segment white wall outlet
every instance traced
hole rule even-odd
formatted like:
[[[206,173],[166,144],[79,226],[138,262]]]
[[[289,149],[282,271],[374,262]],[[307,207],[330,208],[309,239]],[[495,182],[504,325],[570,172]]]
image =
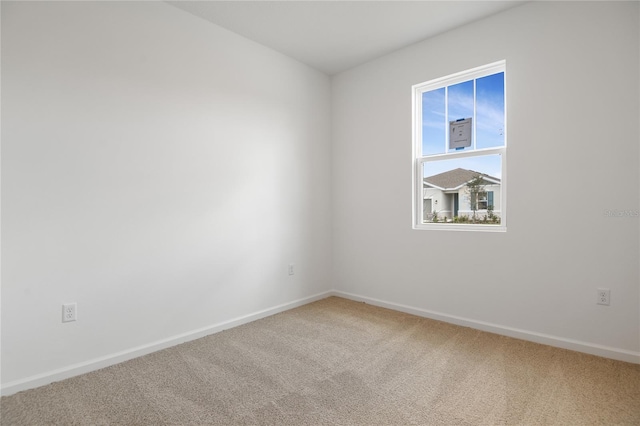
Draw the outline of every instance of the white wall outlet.
[[[62,322],[67,322],[76,321],[77,319],[77,304],[75,303],[70,303],[68,304],[63,304],[62,307]]]
[[[597,304],[604,305],[610,305],[610,289],[604,288],[598,288],[597,291]]]
[[[288,274],[290,275],[294,275],[294,264],[289,264],[288,267]]]

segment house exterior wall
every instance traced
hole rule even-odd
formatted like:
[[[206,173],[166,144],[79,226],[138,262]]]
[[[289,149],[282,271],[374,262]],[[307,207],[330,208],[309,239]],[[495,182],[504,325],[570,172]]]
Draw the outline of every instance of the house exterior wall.
[[[431,205],[433,210],[429,212],[424,212],[423,219],[424,220],[428,218],[430,220],[431,216],[434,212],[434,211],[440,214],[440,210],[444,203],[444,195],[442,191],[438,189],[434,188],[425,188],[423,191],[423,199],[432,199]]]
[[[460,190],[459,201],[459,210],[458,215],[465,215],[469,216],[473,215],[470,203],[471,198],[467,187],[465,187]],[[497,217],[501,215],[501,186],[498,184],[484,185],[484,191],[488,192],[493,191],[493,199],[494,213]],[[487,210],[478,210],[475,214],[483,216],[487,214]]]
[[[437,212],[440,219],[445,218],[451,219],[453,216],[453,196],[449,193],[445,193],[441,190],[436,188],[425,188],[423,191],[423,199],[432,199],[432,211],[428,212],[423,212],[423,220],[429,216],[429,221],[433,212]]]
[[[434,211],[438,213],[439,218],[443,218],[452,219],[454,215],[454,192],[446,193],[439,189],[435,188],[425,188],[423,191],[423,199],[432,199],[432,211],[428,212],[424,212],[423,220],[428,217],[430,219]],[[470,205],[470,195],[466,186],[459,190],[459,205],[458,216],[464,215],[471,216],[473,212]],[[493,197],[494,213],[497,217],[501,215],[501,186],[498,184],[484,185],[484,190],[488,192],[491,191],[494,193]],[[475,213],[483,216],[487,214],[487,210],[480,210]]]

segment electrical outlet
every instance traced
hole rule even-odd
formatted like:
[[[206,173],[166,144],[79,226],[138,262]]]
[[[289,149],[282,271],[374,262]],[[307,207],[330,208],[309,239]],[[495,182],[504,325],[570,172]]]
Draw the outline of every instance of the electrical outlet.
[[[604,305],[610,305],[610,289],[602,288],[598,288],[597,291],[597,304]]]
[[[289,264],[288,267],[288,274],[290,275],[294,275],[294,264]]]
[[[68,304],[63,304],[62,307],[62,322],[69,322],[76,321],[77,319],[77,304],[75,303],[70,303]]]

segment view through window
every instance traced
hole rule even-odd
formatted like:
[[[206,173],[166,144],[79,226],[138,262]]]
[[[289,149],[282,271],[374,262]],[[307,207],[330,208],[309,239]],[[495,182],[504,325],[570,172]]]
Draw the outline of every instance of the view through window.
[[[506,230],[506,166],[506,117],[505,62],[499,62],[417,85],[413,87],[414,115],[414,229],[451,229]]]

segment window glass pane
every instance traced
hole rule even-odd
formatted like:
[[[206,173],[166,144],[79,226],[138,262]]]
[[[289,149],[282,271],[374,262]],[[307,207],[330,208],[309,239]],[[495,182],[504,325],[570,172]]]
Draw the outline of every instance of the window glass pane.
[[[504,128],[505,118],[504,95],[504,72],[476,79],[476,145],[477,149],[504,146]]]
[[[449,122],[473,117],[474,108],[473,87],[473,80],[468,81],[453,85],[448,87],[448,118]],[[472,149],[473,144],[467,148],[458,148],[467,150]],[[448,151],[456,151],[456,149],[451,149]]]
[[[445,114],[445,88],[422,93],[422,155],[440,154],[445,152],[446,127]]]
[[[500,224],[501,206],[501,155],[495,154],[447,160],[430,161],[423,163],[423,201],[422,223],[462,223],[495,225]],[[489,196],[491,192],[491,204],[489,204]]]
[[[414,133],[414,152],[418,155],[414,160],[414,186],[413,204],[415,221],[414,229],[454,229],[477,230],[482,227],[487,230],[506,231],[506,217],[502,175],[502,166],[506,152],[506,131],[505,69],[504,60],[419,84],[413,86],[415,102],[422,102],[413,110],[420,113],[413,117]],[[433,225],[447,223],[452,225]]]

